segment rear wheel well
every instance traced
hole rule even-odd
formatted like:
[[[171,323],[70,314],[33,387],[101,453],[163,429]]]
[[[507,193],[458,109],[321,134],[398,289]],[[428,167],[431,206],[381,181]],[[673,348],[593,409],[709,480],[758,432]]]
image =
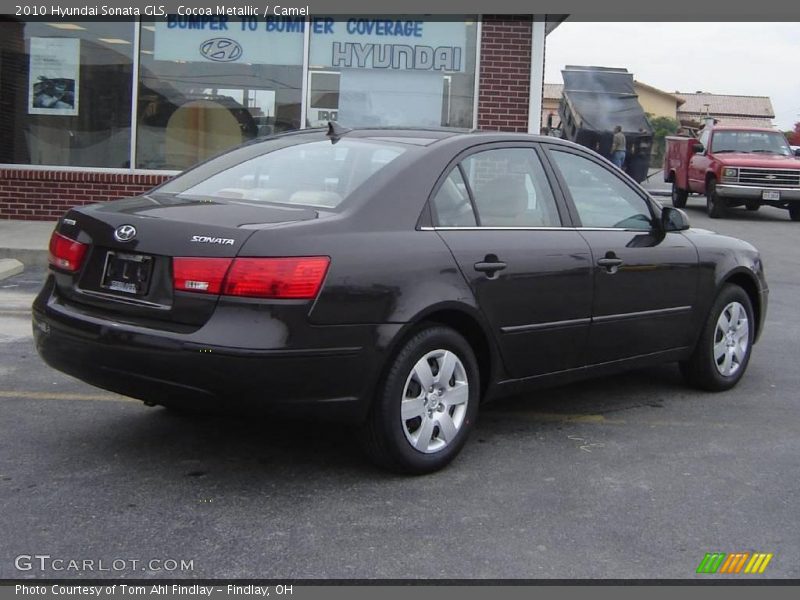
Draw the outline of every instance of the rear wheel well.
[[[406,334],[406,339],[427,325],[434,324],[443,325],[451,328],[464,337],[473,349],[478,363],[481,388],[481,397],[483,397],[488,387],[492,372],[492,357],[489,342],[483,329],[476,319],[464,312],[458,310],[446,309],[429,314]]]
[[[749,297],[754,313],[755,320],[754,327],[755,335],[758,336],[758,328],[760,321],[761,311],[759,290],[757,285],[753,278],[744,273],[734,273],[723,282],[736,285],[742,288]]]

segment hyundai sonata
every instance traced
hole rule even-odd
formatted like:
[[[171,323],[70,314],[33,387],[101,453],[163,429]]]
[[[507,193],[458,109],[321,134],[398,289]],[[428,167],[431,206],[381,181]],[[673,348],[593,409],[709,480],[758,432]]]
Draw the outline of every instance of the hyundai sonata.
[[[517,134],[414,130],[346,130],[332,125],[329,129],[290,133],[244,145],[197,166],[142,196],[72,209],[58,223],[50,244],[50,273],[34,304],[33,323],[37,350],[49,365],[99,387],[173,409],[223,408],[272,411],[344,422],[357,430],[371,458],[387,468],[412,473],[430,472],[446,465],[464,445],[482,402],[529,388],[663,362],[678,362],[688,382],[708,390],[727,390],[741,379],[764,322],[768,290],[759,254],[749,243],[689,227],[685,213],[656,203],[636,183],[599,156],[577,145],[551,138]]]

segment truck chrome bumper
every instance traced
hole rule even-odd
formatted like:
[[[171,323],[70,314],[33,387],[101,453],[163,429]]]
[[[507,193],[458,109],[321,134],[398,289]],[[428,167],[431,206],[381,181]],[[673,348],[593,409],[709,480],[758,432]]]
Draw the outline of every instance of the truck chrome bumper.
[[[754,186],[749,186],[734,184],[718,184],[716,187],[717,192],[721,197],[748,200],[762,200],[762,192],[778,192],[780,195],[780,201],[800,201],[800,188],[778,188]]]

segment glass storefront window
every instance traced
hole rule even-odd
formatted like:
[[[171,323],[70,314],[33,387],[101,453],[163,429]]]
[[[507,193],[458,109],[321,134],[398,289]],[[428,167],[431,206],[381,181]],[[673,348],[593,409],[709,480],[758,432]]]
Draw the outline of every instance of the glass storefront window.
[[[247,140],[301,127],[301,93],[303,70],[304,18],[266,18],[190,17],[171,15],[162,19],[142,19],[139,82],[136,166],[143,169],[181,169]]]
[[[131,101],[134,24],[130,22],[28,22],[7,19],[0,21],[0,124],[0,163],[19,164],[126,168],[130,166]]]
[[[473,127],[473,110],[477,33],[477,19],[450,17],[446,20],[431,18],[423,21],[415,17],[312,17],[309,74],[309,98],[307,120],[309,126],[320,126],[333,119],[346,126],[447,126],[469,128]]]

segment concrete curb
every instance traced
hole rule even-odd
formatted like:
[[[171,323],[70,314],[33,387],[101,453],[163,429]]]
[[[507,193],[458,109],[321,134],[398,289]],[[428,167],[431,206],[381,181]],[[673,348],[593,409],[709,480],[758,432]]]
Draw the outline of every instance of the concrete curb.
[[[22,273],[24,269],[23,263],[16,259],[10,258],[2,258],[0,261],[0,281],[12,276]]]
[[[0,248],[0,260],[7,259],[15,259],[30,267],[48,267],[48,250],[43,250],[12,248]]]

